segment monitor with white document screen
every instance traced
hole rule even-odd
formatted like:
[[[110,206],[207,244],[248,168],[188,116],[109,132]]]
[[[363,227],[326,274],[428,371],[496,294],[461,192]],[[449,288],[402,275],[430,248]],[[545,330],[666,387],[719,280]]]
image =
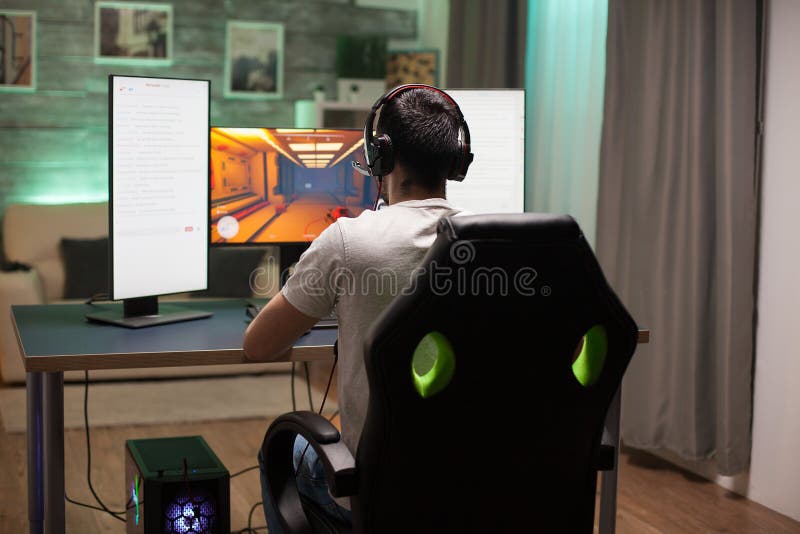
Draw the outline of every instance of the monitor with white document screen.
[[[474,159],[463,182],[447,181],[447,197],[454,205],[474,213],[511,213],[524,211],[525,117],[525,103],[524,90],[516,89],[480,90],[448,89],[447,93],[458,103],[470,131],[471,149],[474,154]]]
[[[191,80],[110,75],[109,81],[109,210],[111,300],[123,300],[124,308],[122,315],[111,310],[91,315],[89,319],[104,320],[125,326],[135,327],[200,318],[196,313],[169,306],[158,307],[157,295],[207,289],[208,224],[209,122],[210,84],[209,80]]]

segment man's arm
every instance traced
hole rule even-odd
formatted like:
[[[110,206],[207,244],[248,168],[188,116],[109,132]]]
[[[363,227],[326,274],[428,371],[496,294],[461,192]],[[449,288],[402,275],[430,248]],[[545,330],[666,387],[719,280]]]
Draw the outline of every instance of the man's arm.
[[[295,341],[315,324],[319,320],[301,312],[294,306],[279,292],[275,297],[271,299],[250,324],[246,331],[243,343],[246,359],[254,361],[273,361],[290,349]]]
[[[336,295],[329,283],[330,274],[344,265],[344,247],[342,235],[338,223],[334,223],[321,233],[311,244],[308,250],[303,254],[295,267],[295,271],[278,294],[272,298],[251,323],[247,329],[243,343],[246,359],[256,361],[274,361],[286,352],[296,340],[313,326],[319,318],[327,315],[336,306]]]

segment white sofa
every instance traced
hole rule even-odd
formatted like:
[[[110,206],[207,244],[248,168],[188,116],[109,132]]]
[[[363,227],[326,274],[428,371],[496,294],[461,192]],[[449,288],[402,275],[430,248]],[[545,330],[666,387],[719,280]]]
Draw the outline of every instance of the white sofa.
[[[62,298],[65,280],[64,267],[60,252],[61,238],[96,238],[108,235],[108,203],[87,203],[58,205],[10,205],[6,211],[3,220],[3,243],[6,261],[30,265],[32,269],[28,271],[19,270],[0,273],[0,377],[4,383],[18,383],[25,381],[25,373],[10,315],[10,305],[24,304],[65,303]],[[275,364],[247,364],[224,366],[205,366],[91,371],[91,379],[113,379],[231,374],[271,371],[282,372],[288,370],[289,363]],[[83,380],[83,372],[66,372],[65,380]]]

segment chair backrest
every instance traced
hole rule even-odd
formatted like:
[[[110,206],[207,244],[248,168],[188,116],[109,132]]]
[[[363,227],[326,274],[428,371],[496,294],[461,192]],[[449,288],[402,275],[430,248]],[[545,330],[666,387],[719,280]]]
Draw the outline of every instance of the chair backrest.
[[[636,346],[637,327],[608,285],[593,254],[575,221],[566,216],[519,214],[444,218],[440,223],[437,238],[413,280],[412,290],[396,299],[377,320],[366,341],[366,367],[370,391],[368,412],[357,454],[359,493],[353,500],[354,524],[358,532],[430,532],[515,531],[535,525],[534,531],[591,531],[595,500],[596,464],[604,418]],[[576,366],[572,363],[583,338],[584,349]]]

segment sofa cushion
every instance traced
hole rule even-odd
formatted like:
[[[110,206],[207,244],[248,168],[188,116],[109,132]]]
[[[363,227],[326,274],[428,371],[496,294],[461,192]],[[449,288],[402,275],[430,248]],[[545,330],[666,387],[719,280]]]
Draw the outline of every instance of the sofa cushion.
[[[59,245],[62,237],[81,238],[94,238],[108,235],[108,203],[87,203],[83,204],[51,205],[31,205],[13,204],[8,207],[3,218],[3,242],[6,260],[19,262],[31,265],[39,274],[47,302],[60,299],[63,295],[64,269],[60,254]]]
[[[65,277],[63,298],[67,299],[78,298],[87,298],[100,293],[108,294],[109,285],[108,259],[108,238],[83,239],[61,238],[61,253],[64,264]]]

